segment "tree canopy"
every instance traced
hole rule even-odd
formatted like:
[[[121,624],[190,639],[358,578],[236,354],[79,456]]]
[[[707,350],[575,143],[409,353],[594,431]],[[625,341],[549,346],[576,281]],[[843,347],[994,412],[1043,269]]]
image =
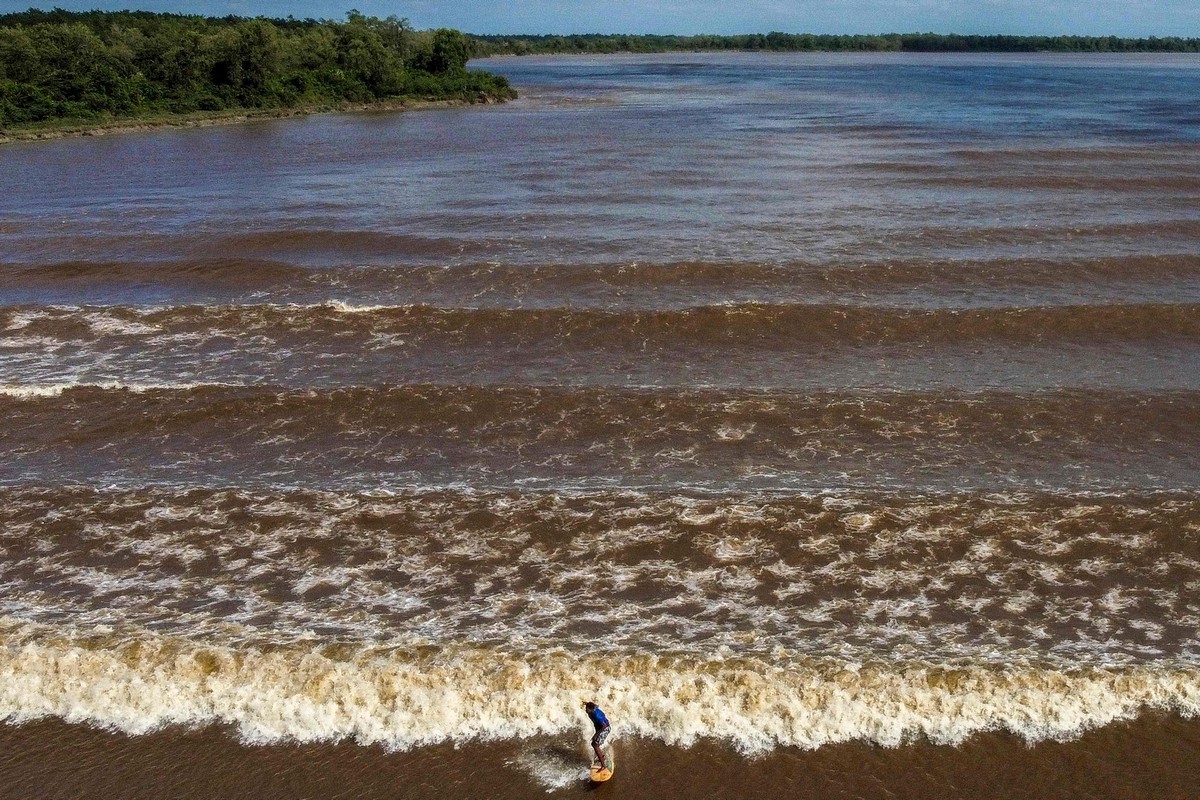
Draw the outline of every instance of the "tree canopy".
[[[1200,38],[1134,38],[1079,36],[950,35],[929,33],[862,35],[829,35],[771,32],[766,34],[677,36],[667,35],[611,35],[607,34],[559,35],[494,35],[474,36],[476,55],[516,54],[712,51],[727,50],[792,52],[801,51],[986,52],[1200,52]]]
[[[454,30],[415,31],[405,19],[369,17],[352,10],[344,21],[191,16],[134,11],[105,12],[31,11],[0,16],[0,127],[65,118],[90,119],[233,109],[286,108],[343,101],[366,102],[401,97],[472,100],[509,97],[514,95],[505,78],[465,68],[473,46],[466,36]]]

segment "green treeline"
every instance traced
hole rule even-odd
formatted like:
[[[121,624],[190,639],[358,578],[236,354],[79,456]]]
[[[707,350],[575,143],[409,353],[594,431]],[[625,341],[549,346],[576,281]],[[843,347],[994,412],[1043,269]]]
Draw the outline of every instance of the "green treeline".
[[[477,35],[472,37],[477,55],[524,54],[701,51],[718,51],[722,50],[794,52],[803,51],[976,52],[1078,52],[1101,53],[1140,52],[1200,52],[1200,39],[1172,37],[1130,38],[1078,36],[1034,36],[914,34],[840,35],[771,33],[725,36],[617,35],[595,34],[563,36],[554,35],[534,36]]]
[[[63,119],[94,120],[244,109],[280,109],[400,98],[482,100],[515,97],[505,78],[465,69],[474,45],[456,30],[415,31],[401,18],[380,19],[350,12],[346,21],[215,18],[144,12],[31,11],[0,16],[0,127]]]

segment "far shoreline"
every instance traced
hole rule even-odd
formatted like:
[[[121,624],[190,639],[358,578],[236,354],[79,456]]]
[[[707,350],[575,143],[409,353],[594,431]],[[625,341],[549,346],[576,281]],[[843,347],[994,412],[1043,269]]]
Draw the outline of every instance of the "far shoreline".
[[[375,101],[353,101],[331,102],[292,107],[223,109],[219,111],[176,113],[139,117],[118,117],[102,120],[75,119],[46,121],[25,127],[0,129],[0,146],[15,143],[115,135],[137,132],[236,125],[254,122],[337,113],[381,113],[502,104],[517,98],[490,94],[481,94],[470,98],[458,97],[439,99],[400,97]],[[1090,52],[1084,51],[890,51],[820,50],[796,51],[715,49],[594,52],[495,53],[476,57],[478,61],[518,61],[542,59],[601,58],[743,54],[752,56],[771,55],[910,56],[961,57],[1009,56],[1013,58],[1056,56],[1068,60],[1099,58],[1137,60],[1148,56],[1195,58],[1197,53],[1165,51]]]
[[[119,117],[101,121],[91,120],[62,120],[24,128],[0,129],[0,145],[14,143],[113,135],[169,129],[179,129],[235,125],[261,121],[337,113],[398,112],[483,105],[493,105],[507,102],[506,97],[482,96],[475,99],[452,98],[444,99],[397,98],[370,102],[345,102],[270,109],[229,109],[212,112],[197,112],[145,117]]]

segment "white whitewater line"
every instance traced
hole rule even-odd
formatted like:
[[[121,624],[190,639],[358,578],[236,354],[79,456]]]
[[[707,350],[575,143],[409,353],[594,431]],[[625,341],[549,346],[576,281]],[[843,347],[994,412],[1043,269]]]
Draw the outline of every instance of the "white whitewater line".
[[[139,734],[172,724],[230,723],[250,742],[349,740],[403,749],[449,741],[513,739],[572,733],[586,739],[588,726],[579,709],[582,699],[598,699],[621,732],[688,747],[701,739],[723,740],[745,753],[761,753],[779,746],[810,748],[858,739],[892,747],[922,737],[941,744],[956,744],[983,730],[1008,730],[1029,740],[1066,739],[1149,708],[1200,716],[1200,670],[1188,668],[1063,669],[863,665],[804,662],[776,664],[757,659],[676,659],[647,656],[619,658],[578,657],[558,650],[517,657],[479,648],[423,654],[338,647],[338,654],[314,642],[278,649],[211,647],[143,632],[105,647],[9,629],[0,640],[0,718],[17,723],[48,716]]]
[[[382,311],[409,310],[420,306],[409,304],[390,305],[384,304],[358,304],[336,299],[315,304],[299,305],[296,307],[314,309],[331,309],[340,313],[351,314],[370,313]]]
[[[537,781],[549,793],[581,782],[589,778],[589,770],[580,764],[587,764],[592,756],[581,749],[579,753],[570,754],[564,750],[543,747],[526,749],[514,760],[508,763],[523,770]]]
[[[110,391],[126,391],[134,393],[143,393],[153,391],[191,390],[201,388],[237,388],[243,385],[222,382],[146,383],[129,383],[118,381],[75,382],[62,382],[42,384],[0,384],[0,395],[21,399],[31,399],[57,397],[72,390],[91,389]]]

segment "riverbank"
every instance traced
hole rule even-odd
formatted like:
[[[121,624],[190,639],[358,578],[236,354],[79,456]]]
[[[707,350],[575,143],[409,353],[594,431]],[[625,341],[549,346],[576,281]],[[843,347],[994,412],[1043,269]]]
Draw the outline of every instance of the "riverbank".
[[[170,128],[190,128],[240,124],[249,122],[305,116],[316,114],[366,112],[394,112],[503,103],[510,99],[493,96],[481,96],[475,99],[460,99],[431,100],[415,98],[401,98],[367,103],[355,102],[332,103],[288,108],[260,109],[233,109],[211,112],[114,118],[106,120],[63,119],[41,122],[33,125],[0,129],[0,144],[66,138],[110,135]]]

